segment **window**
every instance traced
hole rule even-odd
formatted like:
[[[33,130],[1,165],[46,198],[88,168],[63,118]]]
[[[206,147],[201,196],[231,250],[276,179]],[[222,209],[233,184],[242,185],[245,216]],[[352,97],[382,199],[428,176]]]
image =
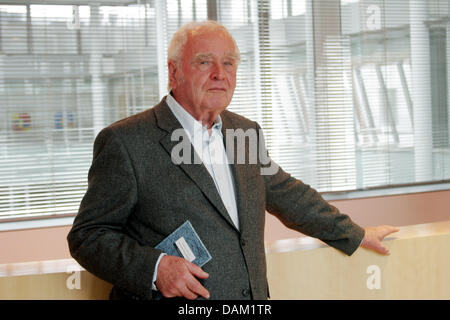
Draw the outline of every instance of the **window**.
[[[102,128],[119,119],[152,107],[167,93],[166,53],[169,40],[177,28],[188,21],[215,18],[229,28],[241,49],[242,61],[238,71],[238,85],[229,109],[259,122],[265,133],[267,146],[273,159],[287,171],[325,193],[411,184],[440,182],[450,180],[449,115],[448,105],[450,44],[449,5],[448,0],[341,0],[314,1],[310,0],[185,0],[97,1],[95,6],[86,1],[53,1],[49,4],[20,1],[0,3],[0,220],[75,215],[86,188],[94,138]]]

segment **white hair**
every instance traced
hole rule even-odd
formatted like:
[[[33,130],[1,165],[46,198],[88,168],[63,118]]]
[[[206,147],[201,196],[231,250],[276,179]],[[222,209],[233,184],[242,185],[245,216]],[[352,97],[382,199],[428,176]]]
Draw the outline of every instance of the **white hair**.
[[[178,29],[173,35],[168,47],[168,61],[172,61],[176,63],[180,69],[182,56],[184,48],[187,42],[189,35],[195,33],[199,28],[205,29],[222,31],[230,36],[235,46],[235,54],[237,59],[237,63],[240,64],[240,52],[236,42],[226,27],[225,27],[216,21],[212,20],[206,20],[208,21],[194,22],[190,22],[185,24]],[[169,78],[168,87],[169,93],[171,89],[170,80]]]

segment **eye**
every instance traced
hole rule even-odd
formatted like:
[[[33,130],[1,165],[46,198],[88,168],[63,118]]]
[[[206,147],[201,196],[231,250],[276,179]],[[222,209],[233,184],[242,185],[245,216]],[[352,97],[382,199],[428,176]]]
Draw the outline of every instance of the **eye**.
[[[236,63],[232,60],[228,60],[224,62],[224,65],[227,67],[233,67],[235,64]]]

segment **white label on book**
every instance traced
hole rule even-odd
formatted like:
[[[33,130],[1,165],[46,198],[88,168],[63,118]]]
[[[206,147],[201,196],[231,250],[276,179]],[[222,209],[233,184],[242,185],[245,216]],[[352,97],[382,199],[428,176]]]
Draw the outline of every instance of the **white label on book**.
[[[175,242],[176,245],[183,257],[190,262],[194,261],[196,257],[195,256],[188,244],[184,238],[183,236],[176,241]]]

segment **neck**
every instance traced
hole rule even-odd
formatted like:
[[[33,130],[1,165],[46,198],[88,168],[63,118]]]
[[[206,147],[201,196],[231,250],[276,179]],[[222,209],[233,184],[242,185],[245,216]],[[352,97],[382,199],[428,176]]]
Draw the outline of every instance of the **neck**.
[[[209,113],[205,113],[197,117],[193,115],[194,118],[199,121],[209,129],[212,127],[217,118],[219,114],[218,112],[211,112]]]
[[[210,110],[203,110],[198,106],[192,106],[184,103],[177,99],[175,95],[171,94],[180,105],[182,107],[195,119],[201,123],[209,129],[211,129],[212,126],[214,122],[215,121],[222,110],[221,108]]]
[[[215,111],[207,112],[192,108],[188,108],[180,104],[191,116],[209,129],[211,128],[214,122],[217,118],[219,114],[219,111]]]

